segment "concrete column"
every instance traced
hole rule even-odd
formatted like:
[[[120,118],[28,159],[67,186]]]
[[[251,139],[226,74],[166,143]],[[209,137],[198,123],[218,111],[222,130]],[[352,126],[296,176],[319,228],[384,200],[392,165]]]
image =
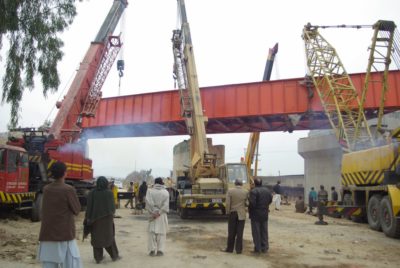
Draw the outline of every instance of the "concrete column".
[[[339,194],[340,199],[341,172],[342,150],[336,139],[335,135],[331,134],[313,135],[311,131],[309,137],[299,139],[298,144],[298,152],[304,159],[305,166],[304,170],[305,174],[305,184],[304,191],[305,203],[308,203],[308,194],[312,186],[318,192],[320,185],[324,185],[325,189],[328,193],[329,201],[331,197],[331,187],[335,186],[336,190]]]

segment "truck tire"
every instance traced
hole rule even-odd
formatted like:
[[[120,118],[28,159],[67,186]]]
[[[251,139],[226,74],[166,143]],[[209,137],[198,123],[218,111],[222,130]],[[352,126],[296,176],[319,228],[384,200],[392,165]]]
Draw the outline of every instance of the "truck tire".
[[[39,193],[38,192],[34,201],[33,200],[31,215],[31,221],[33,222],[37,222],[41,221],[42,200],[43,194]]]
[[[368,223],[371,229],[378,231],[381,231],[380,209],[382,197],[383,196],[375,194],[370,198],[368,202],[367,215]]]
[[[386,236],[394,238],[399,238],[400,236],[400,220],[396,218],[393,214],[392,205],[391,207],[391,202],[388,196],[384,196],[386,197],[383,197],[380,203],[380,215],[379,213],[382,229]]]

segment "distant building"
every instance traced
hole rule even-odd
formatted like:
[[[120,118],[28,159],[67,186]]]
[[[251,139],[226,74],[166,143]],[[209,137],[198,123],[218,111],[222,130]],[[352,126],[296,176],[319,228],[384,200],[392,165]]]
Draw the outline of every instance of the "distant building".
[[[303,196],[304,198],[304,191],[305,177],[302,173],[298,175],[294,175],[274,176],[257,176],[258,179],[259,177],[262,181],[262,185],[267,187],[272,190],[272,187],[278,182],[276,181],[280,181],[281,188],[284,196],[286,196],[290,199],[293,200],[297,198],[299,196]]]
[[[298,175],[293,175],[273,176],[257,176],[258,179],[259,177],[262,181],[262,185],[268,186],[272,186],[276,184],[278,182],[276,181],[281,181],[281,186],[296,187],[304,187],[305,178],[304,174],[300,174]]]

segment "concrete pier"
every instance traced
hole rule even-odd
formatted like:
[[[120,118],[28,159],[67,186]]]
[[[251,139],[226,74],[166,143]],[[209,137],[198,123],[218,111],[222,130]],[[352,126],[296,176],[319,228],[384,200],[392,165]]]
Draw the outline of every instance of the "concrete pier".
[[[329,199],[331,199],[331,187],[335,185],[337,193],[340,193],[341,164],[342,158],[342,150],[334,135],[325,131],[323,133],[311,131],[308,138],[302,138],[298,140],[298,153],[304,158],[305,168],[304,167],[305,178],[304,193],[305,201],[308,205],[308,193],[313,186],[318,193],[320,185],[324,185],[325,189],[328,193]]]

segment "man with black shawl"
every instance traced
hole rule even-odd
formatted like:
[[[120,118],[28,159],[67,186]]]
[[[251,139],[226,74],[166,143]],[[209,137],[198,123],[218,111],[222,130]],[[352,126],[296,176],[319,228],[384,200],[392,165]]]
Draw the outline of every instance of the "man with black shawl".
[[[113,216],[115,212],[115,207],[113,194],[108,187],[108,180],[102,176],[97,179],[96,186],[89,194],[87,200],[87,206],[84,225],[89,226],[91,237],[91,242],[93,249],[94,258],[97,264],[103,260],[103,248],[105,248],[114,262],[120,258],[115,240],[115,229],[113,220]]]

